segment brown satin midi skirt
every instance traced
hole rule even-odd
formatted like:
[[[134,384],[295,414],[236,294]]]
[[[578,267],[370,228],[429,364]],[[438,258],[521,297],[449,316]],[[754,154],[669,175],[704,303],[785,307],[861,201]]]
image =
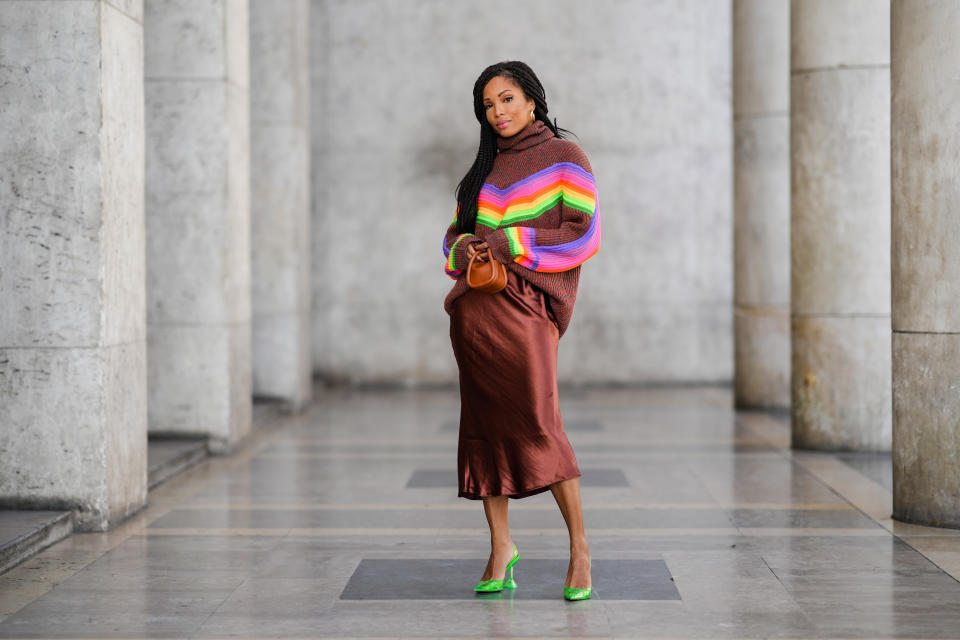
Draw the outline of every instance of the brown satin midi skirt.
[[[514,498],[522,498],[548,490],[551,484],[581,475],[571,446],[565,434],[558,403],[557,368],[558,329],[551,315],[545,293],[509,270],[507,287],[499,293],[491,294],[470,290],[458,298],[452,306],[450,336],[459,371],[461,410],[458,451],[459,496],[471,499],[504,495]]]

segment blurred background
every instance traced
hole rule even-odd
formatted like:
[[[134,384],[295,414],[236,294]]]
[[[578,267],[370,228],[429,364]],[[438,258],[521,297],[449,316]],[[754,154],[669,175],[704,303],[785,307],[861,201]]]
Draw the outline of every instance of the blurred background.
[[[729,2],[580,2],[572,0],[470,2],[361,0],[314,2],[311,7],[311,96],[313,219],[313,364],[321,378],[366,383],[448,383],[457,380],[442,300],[451,283],[439,273],[441,236],[454,213],[453,190],[475,159],[480,127],[473,114],[472,89],[479,72],[496,61],[515,59],[529,63],[545,85],[550,112],[560,126],[571,130],[593,165],[604,221],[602,250],[584,267],[574,321],[561,343],[560,380],[569,383],[723,381],[732,378],[732,236],[731,7]]]

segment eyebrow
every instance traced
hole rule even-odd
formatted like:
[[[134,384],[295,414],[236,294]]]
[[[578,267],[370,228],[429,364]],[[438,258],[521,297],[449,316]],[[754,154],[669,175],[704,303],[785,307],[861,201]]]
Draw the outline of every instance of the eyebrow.
[[[512,89],[508,88],[509,89],[505,89],[496,95],[498,96],[498,97],[509,91],[512,91]],[[484,98],[484,102],[489,101],[492,99],[488,98]]]

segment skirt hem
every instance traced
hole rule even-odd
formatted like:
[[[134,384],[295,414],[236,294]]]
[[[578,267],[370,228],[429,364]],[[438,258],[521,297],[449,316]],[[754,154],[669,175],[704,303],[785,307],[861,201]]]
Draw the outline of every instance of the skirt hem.
[[[458,493],[458,497],[474,500],[480,500],[490,497],[499,497],[504,495],[509,498],[520,499],[538,494],[547,491],[554,484],[579,477],[583,474],[579,472],[556,480],[548,484],[521,492],[509,494],[498,494],[484,495],[472,492],[461,490]]]

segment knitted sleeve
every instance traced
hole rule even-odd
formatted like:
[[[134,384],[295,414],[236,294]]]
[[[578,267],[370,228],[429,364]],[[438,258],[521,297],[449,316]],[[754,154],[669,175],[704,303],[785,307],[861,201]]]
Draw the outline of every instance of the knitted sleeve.
[[[550,168],[549,174],[544,174],[545,184],[539,185],[538,193],[552,189],[559,192],[561,222],[558,228],[537,228],[520,225],[503,227],[488,235],[485,239],[490,245],[495,257],[502,262],[512,261],[526,268],[540,272],[560,272],[575,268],[594,255],[599,249],[601,234],[595,182],[589,162],[582,150],[574,145],[567,161],[557,163]]]
[[[457,234],[456,229],[456,215],[453,221],[446,231],[443,242],[443,251],[446,259],[445,266],[445,271],[451,278],[456,279],[466,270],[467,264],[466,248],[472,240],[478,240],[474,234],[467,233],[461,234]]]

